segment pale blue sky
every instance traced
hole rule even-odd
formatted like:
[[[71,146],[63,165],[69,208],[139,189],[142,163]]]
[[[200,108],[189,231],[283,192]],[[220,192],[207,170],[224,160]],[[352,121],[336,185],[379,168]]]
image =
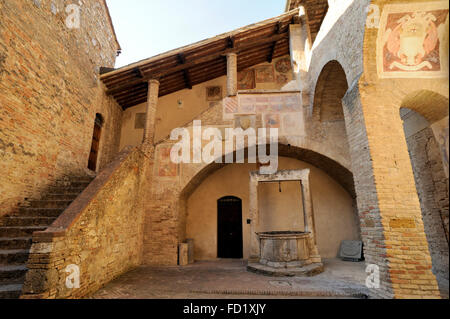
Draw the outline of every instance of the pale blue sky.
[[[223,33],[282,14],[285,7],[285,0],[142,0],[107,0],[119,42],[122,48],[122,54],[117,58],[116,67],[120,67],[155,55]]]

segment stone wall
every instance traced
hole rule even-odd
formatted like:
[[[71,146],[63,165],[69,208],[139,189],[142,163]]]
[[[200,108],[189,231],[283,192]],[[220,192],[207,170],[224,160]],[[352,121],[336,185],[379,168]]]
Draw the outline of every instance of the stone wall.
[[[143,213],[142,200],[148,187],[145,169],[150,166],[146,157],[140,150],[127,148],[105,169],[55,222],[52,226],[45,231],[35,233],[28,263],[28,271],[23,291],[23,298],[80,298],[88,295],[123,273],[141,264],[143,235]],[[66,272],[67,267],[72,265],[79,267],[80,288],[69,289],[66,284],[70,271]]]
[[[89,0],[81,2],[80,28],[68,29],[66,7],[73,1],[57,0],[10,1],[0,0],[0,172],[0,215],[10,212],[26,197],[34,198],[49,185],[67,175],[83,175],[87,167],[96,113],[102,114],[105,120],[100,148],[99,170],[111,161],[118,151],[122,110],[112,98],[106,96],[98,79],[99,67],[114,67],[116,52],[119,48],[103,1]]]

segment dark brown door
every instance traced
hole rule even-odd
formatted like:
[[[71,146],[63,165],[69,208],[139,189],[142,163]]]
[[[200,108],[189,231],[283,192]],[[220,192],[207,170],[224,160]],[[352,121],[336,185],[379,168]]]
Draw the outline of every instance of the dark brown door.
[[[99,148],[101,133],[101,123],[100,123],[96,120],[94,128],[93,138],[92,143],[91,150],[89,158],[88,168],[93,171],[96,171],[97,167],[97,163]]]
[[[243,245],[242,222],[242,203],[241,199],[234,197],[225,197],[218,200],[218,258],[230,258],[239,259],[243,258]]]

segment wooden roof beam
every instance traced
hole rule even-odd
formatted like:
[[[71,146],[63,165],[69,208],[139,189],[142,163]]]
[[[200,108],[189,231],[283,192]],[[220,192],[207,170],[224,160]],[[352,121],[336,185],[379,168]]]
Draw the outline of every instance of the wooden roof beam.
[[[228,48],[233,49],[235,48],[235,38],[234,36],[230,36],[230,38],[229,36],[227,40],[228,42]]]
[[[114,94],[119,92],[123,90],[129,89],[137,84],[147,81],[151,79],[159,79],[164,76],[173,73],[187,69],[195,66],[199,64],[205,63],[216,59],[221,57],[229,53],[233,53],[245,50],[250,48],[256,46],[277,41],[283,39],[288,38],[288,32],[285,33],[277,34],[271,37],[254,40],[244,44],[237,46],[233,49],[225,49],[220,52],[199,58],[176,66],[156,73],[150,73],[142,79],[130,81],[123,85],[119,85],[111,88],[105,92],[108,94]]]
[[[274,41],[273,45],[271,49],[271,52],[268,57],[268,62],[271,63],[273,59],[275,51],[278,41]],[[277,24],[276,29],[276,34],[280,34],[282,30],[282,23],[280,20]]]
[[[185,83],[187,88],[192,89],[192,85],[190,76],[188,68],[183,70],[183,75]],[[179,53],[178,56],[179,61],[179,65],[184,65],[186,62],[186,58],[184,54],[185,53]]]

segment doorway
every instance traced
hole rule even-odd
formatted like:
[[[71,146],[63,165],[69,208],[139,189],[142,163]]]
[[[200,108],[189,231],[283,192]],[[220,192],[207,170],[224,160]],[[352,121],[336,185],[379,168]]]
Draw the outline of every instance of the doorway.
[[[93,137],[92,141],[91,148],[88,165],[88,169],[95,171],[97,170],[97,165],[99,149],[101,134],[103,123],[103,119],[101,115],[97,113],[96,115],[94,129]]]
[[[236,197],[228,196],[230,197],[224,197],[218,200],[218,258],[242,259],[243,257],[242,210],[242,200]]]

